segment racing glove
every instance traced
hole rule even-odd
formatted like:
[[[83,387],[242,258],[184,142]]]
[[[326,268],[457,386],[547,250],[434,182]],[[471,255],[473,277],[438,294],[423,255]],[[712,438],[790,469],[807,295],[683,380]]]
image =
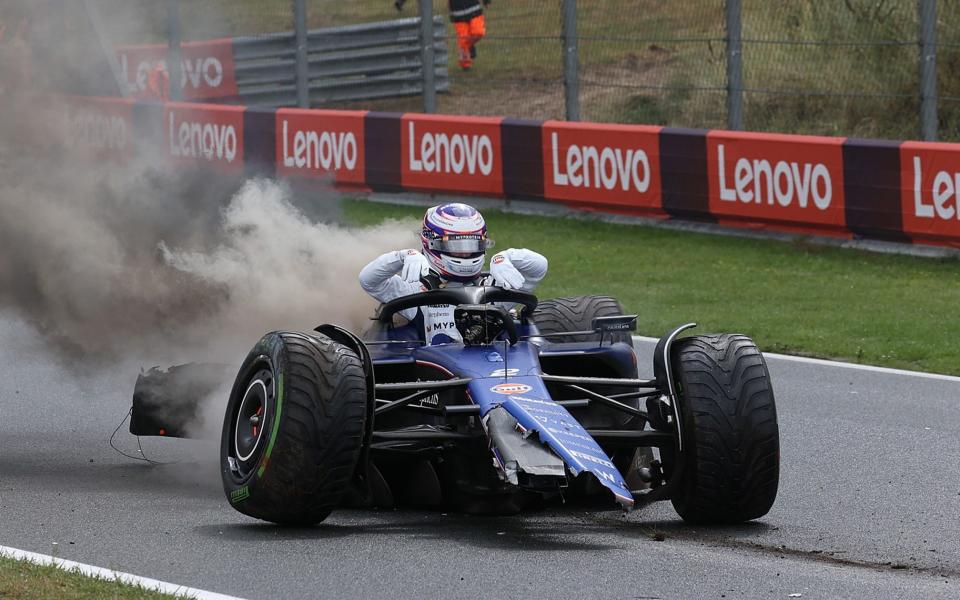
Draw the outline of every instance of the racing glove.
[[[505,289],[521,289],[525,281],[525,278],[504,253],[498,253],[491,259],[490,273],[494,280],[494,284]]]
[[[403,267],[400,275],[403,280],[409,283],[415,283],[419,282],[421,278],[429,273],[430,268],[429,263],[422,253],[414,249],[408,249],[399,251],[403,260]]]

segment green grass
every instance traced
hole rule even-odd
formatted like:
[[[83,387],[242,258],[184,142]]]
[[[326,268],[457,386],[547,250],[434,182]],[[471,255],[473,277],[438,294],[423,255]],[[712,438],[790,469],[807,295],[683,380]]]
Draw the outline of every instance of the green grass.
[[[675,325],[696,320],[700,332],[742,332],[754,338],[763,350],[821,357],[941,373],[960,374],[960,321],[954,316],[960,304],[960,261],[871,253],[814,244],[728,237],[567,218],[536,217],[484,210],[484,215],[498,248],[527,247],[546,255],[550,262],[550,272],[536,293],[542,298],[584,294],[608,294],[619,298],[627,310],[639,314],[639,335],[660,336]],[[389,218],[421,217],[423,208],[348,201],[343,208],[347,221],[367,226]]]
[[[163,594],[118,582],[92,578],[74,572],[70,572],[51,566],[42,566],[27,562],[0,557],[0,598],[31,600],[70,600],[133,599],[154,600],[175,598],[171,595]]]

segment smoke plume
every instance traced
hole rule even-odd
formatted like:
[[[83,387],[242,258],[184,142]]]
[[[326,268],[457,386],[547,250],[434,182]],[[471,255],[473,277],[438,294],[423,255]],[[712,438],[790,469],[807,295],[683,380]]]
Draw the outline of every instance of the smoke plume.
[[[415,244],[415,223],[392,222],[372,229],[351,228],[338,223],[338,195],[332,188],[299,190],[275,181],[169,169],[156,141],[157,152],[132,155],[123,167],[57,146],[63,135],[47,116],[66,109],[56,106],[58,94],[77,81],[89,86],[94,79],[85,67],[97,64],[102,76],[101,43],[59,44],[59,35],[77,28],[60,26],[31,2],[20,2],[33,25],[33,96],[21,94],[3,78],[14,69],[0,58],[0,196],[0,320],[12,317],[29,325],[59,365],[86,376],[122,365],[167,365],[193,361],[237,364],[261,335],[275,329],[309,330],[319,323],[337,323],[359,332],[376,305],[360,288],[356,276],[365,263],[382,252]],[[130,43],[130,25],[144,20],[120,10],[109,24],[111,39]],[[40,98],[47,111],[36,110],[34,98]]]
[[[19,162],[12,177],[5,177],[0,191],[0,311],[13,311],[36,327],[60,356],[81,364],[113,360],[120,356],[143,356],[145,360],[191,360],[193,353],[207,359],[232,360],[264,332],[274,329],[309,329],[322,322],[340,323],[357,331],[376,305],[359,288],[356,277],[365,262],[381,252],[412,244],[413,224],[392,223],[368,230],[351,229],[334,223],[313,221],[292,204],[290,188],[267,179],[216,182],[206,175],[187,179],[146,169],[121,172],[106,169],[33,160]],[[314,195],[313,202],[336,203],[333,191]]]

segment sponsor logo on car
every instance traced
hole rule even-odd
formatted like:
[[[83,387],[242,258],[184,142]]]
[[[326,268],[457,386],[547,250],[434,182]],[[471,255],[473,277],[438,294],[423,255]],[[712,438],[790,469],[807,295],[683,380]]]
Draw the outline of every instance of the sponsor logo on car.
[[[529,393],[532,389],[532,387],[526,384],[520,383],[503,383],[492,387],[491,391],[498,394],[507,395],[515,395]]]

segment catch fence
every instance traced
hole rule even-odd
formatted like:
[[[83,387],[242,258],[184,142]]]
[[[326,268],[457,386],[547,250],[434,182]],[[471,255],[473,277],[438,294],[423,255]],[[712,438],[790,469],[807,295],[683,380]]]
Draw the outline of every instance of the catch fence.
[[[314,73],[309,48],[302,59],[277,62],[274,78],[290,86],[283,95],[271,99],[274,105],[494,115],[537,120],[556,119],[899,139],[960,140],[960,0],[833,0],[829,2],[769,2],[761,0],[494,0],[485,10],[486,35],[477,46],[477,59],[469,71],[459,69],[456,38],[444,0],[408,0],[400,12],[390,0],[81,0],[99,11],[113,46],[150,43],[170,44],[172,56],[177,43],[222,38],[283,41],[291,58],[301,56],[297,33],[406,19],[418,21],[420,13],[439,18],[445,35],[438,39],[421,32],[416,71],[408,71],[410,78],[421,77],[416,89],[376,100],[308,93],[311,87],[323,87],[324,73]],[[426,61],[443,67],[440,71],[418,68]]]

